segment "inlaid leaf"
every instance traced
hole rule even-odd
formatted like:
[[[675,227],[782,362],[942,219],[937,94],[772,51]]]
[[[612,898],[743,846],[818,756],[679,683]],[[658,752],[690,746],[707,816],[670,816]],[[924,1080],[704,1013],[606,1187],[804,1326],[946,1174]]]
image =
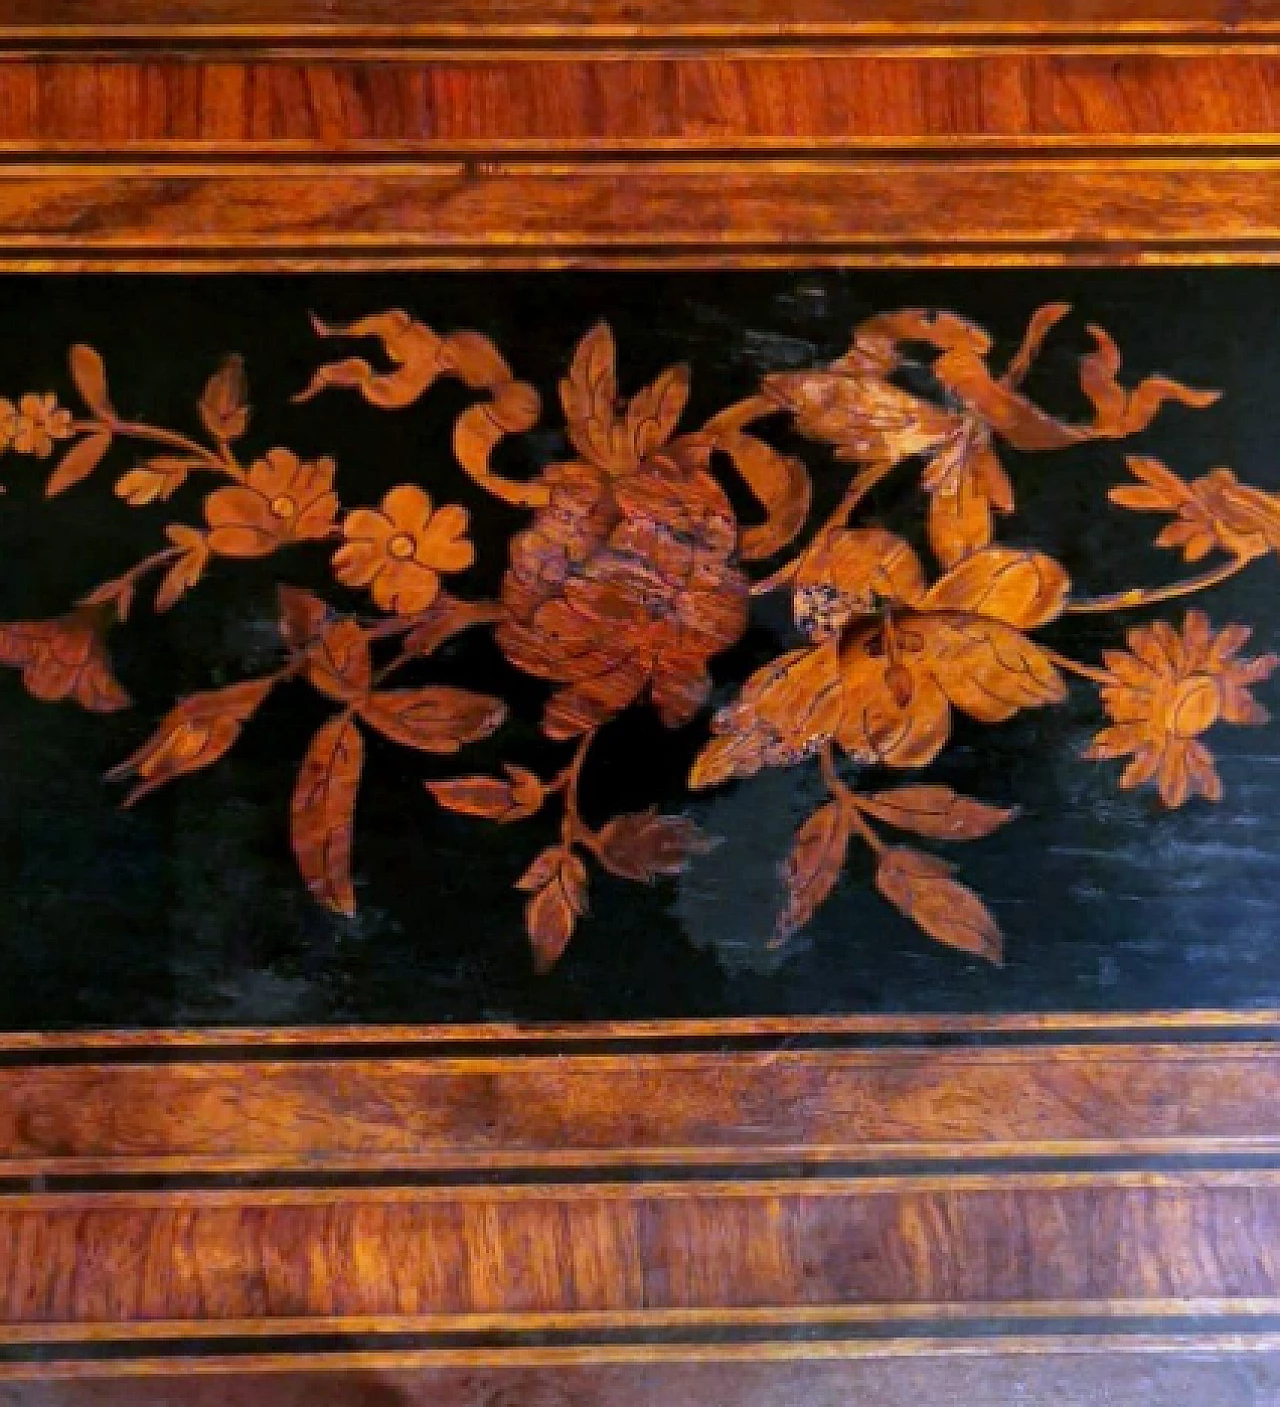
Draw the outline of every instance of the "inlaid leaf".
[[[322,725],[313,738],[301,765],[291,805],[291,833],[293,850],[303,878],[314,898],[321,904],[350,918],[357,909],[351,871],[355,804],[364,762],[364,739],[352,718],[341,714]]]
[[[501,618],[502,608],[495,602],[473,602],[460,599],[441,591],[431,606],[423,613],[420,622],[404,637],[403,647],[406,652],[421,656],[428,656],[454,636],[473,625],[491,623]]]
[[[527,769],[511,764],[504,764],[506,778],[477,775],[429,781],[424,784],[439,805],[454,812],[493,820],[505,824],[529,817],[540,809],[548,793],[540,778]]]
[[[200,580],[211,558],[207,540],[203,533],[186,525],[174,524],[165,529],[171,543],[181,550],[181,554],[169,569],[158,588],[154,608],[159,612],[167,611]]]
[[[813,647],[791,651],[756,671],[747,681],[736,701],[715,715],[714,735],[697,756],[689,774],[690,788],[701,789],[721,784],[731,778],[751,776],[765,766],[787,766],[813,755],[840,727],[844,706],[839,654],[834,639]]]
[[[315,688],[336,701],[351,702],[363,699],[372,687],[372,657],[367,633],[355,620],[341,619],[328,624],[312,647],[307,657],[306,678]]]
[[[805,925],[834,889],[844,866],[850,832],[848,812],[843,801],[834,800],[817,809],[797,831],[783,873],[788,896],[787,904],[776,919],[774,942],[780,944]]]
[[[922,605],[933,611],[969,611],[1025,629],[1037,627],[1057,618],[1064,606],[1071,581],[1060,563],[1045,554],[1029,550],[992,547],[971,554],[945,574],[924,595]]]
[[[688,397],[689,375],[687,366],[670,367],[652,385],[640,391],[620,413],[613,337],[607,323],[598,323],[580,342],[560,388],[569,439],[584,458],[613,474],[627,473],[668,440],[680,418]]]
[[[951,878],[954,867],[932,856],[903,847],[886,849],[880,857],[875,881],[880,893],[928,935],[941,943],[984,958],[998,966],[1002,959],[1002,935],[992,915],[974,892]]]
[[[155,456],[122,475],[115,485],[115,494],[131,506],[139,507],[170,498],[186,481],[191,471],[200,466],[199,461],[189,457],[175,456]]]
[[[626,814],[616,817],[602,827],[597,836],[597,855],[603,865],[617,876],[650,884],[660,875],[672,876],[682,872],[693,855],[706,852],[711,843],[688,817],[658,814],[655,807],[643,812]]]
[[[236,440],[247,431],[251,410],[247,402],[247,386],[243,357],[234,354],[227,357],[220,368],[207,383],[199,403],[199,413],[206,428],[214,438],[224,443]]]
[[[0,665],[22,669],[23,684],[32,696],[44,701],[73,700],[89,711],[102,713],[118,711],[131,705],[131,698],[114,677],[104,641],[105,614],[95,605],[88,606],[55,620],[0,624]]]
[[[420,688],[387,690],[371,694],[359,707],[365,721],[391,740],[420,750],[438,754],[451,754],[464,745],[490,735],[506,717],[506,705],[498,698],[451,686],[429,685]]]
[[[244,725],[269,694],[274,683],[271,679],[248,681],[187,697],[165,715],[153,736],[136,752],[106,774],[112,782],[134,777],[139,781],[122,803],[129,807],[145,795],[177,777],[201,770],[220,760],[238,740]]]
[[[309,591],[287,584],[280,584],[277,589],[279,627],[282,639],[291,649],[300,650],[310,645],[322,635],[330,619],[330,609],[322,599]]]
[[[112,438],[109,432],[104,431],[87,435],[75,443],[62,459],[47,481],[45,492],[48,499],[57,496],[88,478],[103,460],[111,446]]]
[[[939,450],[923,471],[922,485],[930,495],[927,513],[927,531],[931,548],[943,567],[952,567],[970,555],[990,545],[994,534],[994,513],[1008,514],[1014,510],[1013,485],[992,447],[988,430],[975,422],[968,421],[961,432]]]
[[[950,702],[983,723],[1003,722],[1024,708],[1037,707],[1062,701],[1066,696],[1066,685],[1046,650],[1003,621],[975,615],[933,613],[916,616],[907,628],[922,639],[930,672]]]
[[[77,344],[71,348],[69,355],[69,368],[72,381],[86,406],[97,418],[109,424],[114,423],[117,417],[109,396],[105,367],[101,357],[93,348],[83,344]]]
[[[582,860],[567,847],[555,847],[542,851],[515,886],[531,895],[525,907],[526,926],[531,945],[535,971],[543,976],[555,966],[572,936],[578,919],[587,909],[587,872]]]
[[[1016,816],[1018,808],[1002,808],[964,796],[944,785],[919,785],[899,788],[891,791],[859,795],[858,800],[863,809],[898,829],[910,831],[930,838],[960,841],[978,839],[991,834]]]

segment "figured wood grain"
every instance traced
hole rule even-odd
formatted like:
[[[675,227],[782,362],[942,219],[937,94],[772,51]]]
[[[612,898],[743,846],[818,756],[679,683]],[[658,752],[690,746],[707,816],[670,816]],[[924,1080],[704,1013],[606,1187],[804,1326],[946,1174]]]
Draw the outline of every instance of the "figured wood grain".
[[[955,1160],[996,1157],[1280,1153],[1280,1055],[1270,1046],[1203,1043],[1192,1046],[1063,1046],[1043,1050],[806,1052],[645,1055],[371,1058],[237,1061],[232,1067],[218,1063],[76,1065],[10,1069],[0,1083],[0,1177],[210,1171],[445,1168],[756,1165],[797,1160],[812,1164],[897,1158]]]
[[[646,35],[763,38],[815,32],[843,37],[919,38],[1072,36],[1078,34],[1197,36],[1225,42],[1236,36],[1274,33],[1280,18],[1275,0],[1239,0],[1227,7],[1200,0],[1078,0],[1069,7],[1047,0],[878,0],[875,5],[851,8],[841,0],[791,0],[764,9],[756,0],[699,0],[693,5],[661,0],[451,0],[445,5],[429,0],[284,0],[202,0],[167,0],[7,0],[0,17],[0,34],[63,36],[137,34],[174,39],[203,35],[323,34],[357,36],[388,29],[398,35],[475,36],[486,31],[535,37],[570,34],[635,39]]]
[[[184,1042],[112,1033],[44,1043],[9,1037],[0,1089],[0,1379],[163,1373],[166,1353],[207,1372],[303,1370],[307,1365],[805,1360],[926,1352],[995,1354],[1238,1342],[1259,1350],[1280,1339],[1279,1182],[1275,1048],[1257,1039],[1268,1013],[1097,1022],[1105,1042],[1038,1019],[828,1022],[826,1035],[871,1042],[862,1049],[787,1049],[799,1023],[653,1023],[577,1028],[578,1037],[494,1027],[487,1042],[443,1029],[370,1031],[344,1048],[315,1030],[252,1051],[249,1031]],[[980,1041],[978,1048],[911,1045],[929,1039]],[[712,1048],[682,1049],[696,1027]]]
[[[0,270],[647,267],[1272,261],[1277,257],[1274,170],[1254,165],[1275,149],[1280,10],[1271,2],[1216,8],[1186,0],[1134,5],[961,4],[849,6],[805,0],[767,11],[752,3],[608,5],[378,6],[213,2],[198,6],[11,0],[0,8]]]
[[[725,1033],[697,1022],[561,1032],[441,1033],[182,1033],[0,1041],[0,1404],[358,1402],[520,1407],[935,1401],[1065,1403],[1175,1401],[1230,1407],[1275,1391],[1280,1326],[1278,1060],[1262,1013],[1253,1018],[1061,1019],[756,1023]],[[0,4],[0,270],[216,270],[1266,262],[1280,257],[1280,6],[1273,0],[963,0],[787,0],[360,0],[3,0]],[[1215,1348],[1214,1363],[1150,1350]],[[589,1041],[646,1041],[645,1049],[593,1050]],[[973,1050],[924,1046],[961,1032]],[[867,1048],[818,1049],[833,1034]]]
[[[62,1197],[0,1206],[0,1255],[10,1268],[0,1294],[3,1337],[18,1342],[30,1324],[127,1324],[145,1320],[184,1321],[174,1334],[198,1338],[200,1324],[231,1319],[237,1332],[284,1333],[322,1332],[328,1319],[393,1316],[378,1332],[402,1331],[394,1316],[435,1316],[414,1327],[424,1333],[546,1329],[542,1315],[561,1315],[567,1342],[589,1349],[597,1322],[574,1317],[584,1311],[626,1311],[619,1331],[634,1342],[655,1310],[711,1310],[691,1323],[693,1343],[731,1336],[740,1309],[782,1310],[772,1336],[786,1339],[787,1310],[821,1305],[839,1325],[842,1305],[914,1305],[919,1313],[905,1333],[926,1333],[945,1306],[985,1306],[988,1319],[1024,1319],[1023,1301],[1072,1302],[1046,1306],[1055,1318],[1104,1317],[1148,1318],[1153,1299],[1158,1314],[1193,1318],[1200,1300],[1257,1300],[1273,1319],[1280,1283],[1276,1237],[1280,1180],[1257,1175],[1217,1181],[1185,1173],[1147,1183],[1137,1174],[1061,1185],[1029,1175],[1005,1177],[999,1185],[747,1184],[588,1185],[516,1196],[513,1189],[334,1191],[323,1193],[134,1194],[126,1200]],[[516,1316],[478,1325],[468,1315]],[[856,1315],[839,1334],[853,1336]]]
[[[141,59],[130,63],[12,58],[0,62],[0,140],[6,148],[51,156],[60,149],[183,152],[193,144],[242,145],[251,150],[429,151],[468,143],[489,150],[616,148],[792,147],[795,152],[869,142],[953,148],[999,141],[1030,145],[1171,139],[1219,144],[1244,138],[1271,140],[1280,120],[1280,49],[1218,55],[1132,52],[1118,55],[1031,52],[929,57],[847,54],[802,59],[762,55],[617,55],[607,62],[587,57],[411,62],[265,61]]]
[[[1062,161],[1052,170],[1011,160],[932,165],[900,160],[757,162],[747,172],[732,161],[427,163],[261,169],[210,162],[152,170],[120,162],[51,173],[0,167],[0,270],[636,267],[1082,263],[1270,262],[1280,248],[1280,160],[1235,158],[1201,170],[1195,161],[1163,158],[1144,161]]]

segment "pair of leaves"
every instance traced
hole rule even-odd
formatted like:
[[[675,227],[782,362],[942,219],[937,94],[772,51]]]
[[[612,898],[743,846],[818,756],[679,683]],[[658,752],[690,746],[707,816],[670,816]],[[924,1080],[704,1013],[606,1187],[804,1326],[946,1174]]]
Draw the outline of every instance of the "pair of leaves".
[[[492,734],[505,718],[506,708],[501,699],[459,688],[435,684],[411,688],[377,689],[369,633],[352,619],[342,619],[326,624],[306,651],[303,667],[306,679],[323,695],[350,707],[359,717],[391,740],[419,750],[437,754],[452,754],[463,745]]]
[[[515,886],[530,895],[525,908],[525,919],[536,972],[541,975],[550,971],[562,956],[580,918],[587,910],[588,878],[585,864],[569,845],[562,844],[542,850]],[[615,817],[595,837],[591,846],[605,867],[624,878],[650,883],[659,875],[671,875],[681,871],[690,855],[707,844],[694,824],[684,817],[658,815],[655,810]]]
[[[601,321],[580,341],[560,390],[569,438],[582,457],[614,476],[631,472],[669,441],[688,401],[690,369],[682,364],[667,369],[652,384],[635,394],[625,405],[620,405],[615,368],[615,343],[609,326]]]
[[[88,478],[104,459],[113,442],[113,430],[118,418],[110,400],[104,364],[97,351],[85,345],[75,345],[69,355],[69,367],[71,378],[81,398],[94,418],[95,424],[67,451],[46,482],[46,497],[56,497]]]
[[[526,927],[532,948],[535,971],[543,976],[555,966],[572,936],[578,920],[587,910],[588,883],[586,867],[580,857],[568,846],[554,846],[541,852],[516,884],[516,888],[531,895],[525,906]]]
[[[91,347],[79,344],[71,349],[69,360],[71,380],[97,423],[65,455],[46,484],[46,497],[56,497],[88,478],[104,459],[113,442],[113,433],[121,422],[109,396],[105,367],[99,354]],[[241,436],[247,428],[249,419],[242,357],[231,355],[209,381],[198,405],[202,420],[211,435],[224,444]],[[135,507],[170,497],[201,462],[189,456],[158,456],[122,476],[115,489],[118,495]]]
[[[296,591],[282,599],[281,626],[286,640],[301,651],[306,679],[322,693],[347,707],[318,730],[303,760],[291,808],[291,827],[295,856],[312,895],[332,909],[350,916],[355,906],[351,861],[356,796],[365,758],[365,745],[357,718],[396,743],[433,754],[450,754],[496,730],[506,716],[506,707],[498,698],[440,684],[398,689],[377,689],[368,633],[352,620],[327,621],[327,609],[317,599]]]
[[[962,796],[946,786],[924,785],[830,800],[811,815],[797,833],[783,873],[788,899],[775,924],[775,943],[781,943],[806,924],[832,892],[842,871],[854,826],[854,807],[896,828],[939,840],[966,841],[987,836],[1009,821],[1016,812]],[[880,850],[875,883],[880,892],[929,936],[946,945],[999,962],[1002,937],[993,917],[973,892],[950,878],[954,868],[937,859],[904,846]]]

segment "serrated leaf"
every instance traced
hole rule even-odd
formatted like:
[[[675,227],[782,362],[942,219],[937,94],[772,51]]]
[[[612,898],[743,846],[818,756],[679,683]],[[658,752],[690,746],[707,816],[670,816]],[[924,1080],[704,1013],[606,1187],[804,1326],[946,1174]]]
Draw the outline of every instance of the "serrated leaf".
[[[115,494],[131,506],[139,507],[169,498],[184,485],[191,470],[200,466],[197,460],[178,456],[155,456],[122,475],[115,485]]]
[[[532,948],[535,972],[543,976],[552,969],[563,953],[587,904],[587,872],[580,858],[567,848],[553,847],[542,852],[515,886],[532,894],[525,907],[526,928]]]
[[[172,524],[166,530],[168,539],[183,552],[166,573],[156,594],[155,608],[159,613],[169,610],[200,580],[210,560],[210,552],[204,534],[186,525]]]
[[[73,700],[91,712],[113,712],[129,706],[132,700],[113,675],[104,640],[104,612],[91,602],[85,608],[54,620],[0,624],[0,665],[21,669],[24,686],[33,697],[46,701]]]
[[[324,601],[309,591],[282,582],[277,589],[279,629],[284,642],[293,649],[299,650],[307,647],[322,635],[330,618],[330,609]]]

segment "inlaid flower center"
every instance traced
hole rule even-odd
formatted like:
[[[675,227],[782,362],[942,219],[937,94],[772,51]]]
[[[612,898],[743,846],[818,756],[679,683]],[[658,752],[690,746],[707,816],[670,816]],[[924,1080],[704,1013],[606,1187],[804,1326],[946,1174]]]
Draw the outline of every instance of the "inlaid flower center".
[[[396,560],[408,560],[414,556],[416,544],[413,537],[407,533],[398,533],[390,538],[387,543],[387,553]]]
[[[1195,674],[1179,683],[1174,691],[1169,707],[1169,729],[1176,736],[1186,738],[1194,737],[1209,728],[1218,718],[1220,703],[1219,689],[1215,680],[1208,675]]]
[[[283,520],[289,519],[296,515],[297,511],[296,501],[288,495],[279,495],[270,502],[270,511],[276,517]]]

